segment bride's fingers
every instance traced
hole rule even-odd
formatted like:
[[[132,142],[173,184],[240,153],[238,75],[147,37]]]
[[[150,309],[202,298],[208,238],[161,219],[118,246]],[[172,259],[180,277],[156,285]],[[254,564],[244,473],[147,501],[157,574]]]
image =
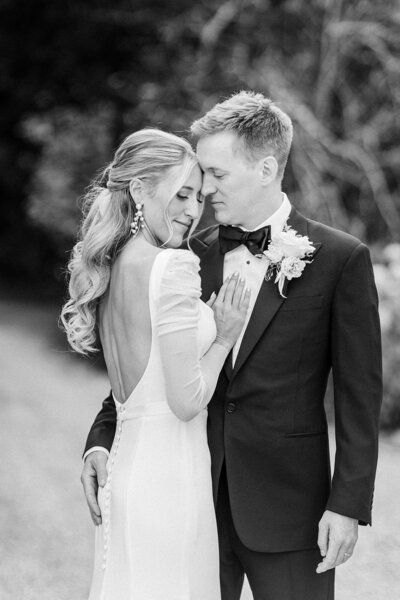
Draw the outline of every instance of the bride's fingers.
[[[241,299],[241,301],[239,307],[240,311],[246,314],[249,308],[251,295],[251,290],[248,288],[246,288],[243,293]]]
[[[208,301],[206,302],[207,306],[211,307],[212,308],[214,304],[217,297],[216,293],[214,292],[213,291]]]
[[[232,303],[235,307],[239,309],[243,294],[245,287],[245,279],[241,278],[237,281],[237,284],[233,293]]]
[[[217,300],[221,302],[224,302],[226,290],[230,281],[231,277],[227,277],[229,278],[226,278],[218,293],[215,300]]]
[[[236,271],[229,279],[228,282],[225,292],[224,303],[225,301],[228,305],[232,303],[236,288],[238,283],[239,275]]]

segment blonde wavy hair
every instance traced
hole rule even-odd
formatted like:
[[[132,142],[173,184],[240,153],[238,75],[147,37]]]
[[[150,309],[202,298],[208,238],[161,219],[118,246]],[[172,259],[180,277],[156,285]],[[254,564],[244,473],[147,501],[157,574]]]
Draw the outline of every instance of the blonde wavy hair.
[[[130,226],[136,212],[136,207],[129,188],[132,179],[138,178],[146,184],[150,194],[167,169],[178,165],[182,165],[182,172],[174,183],[164,210],[164,216],[172,236],[172,228],[167,213],[169,204],[186,180],[197,159],[189,143],[181,137],[155,129],[142,129],[128,136],[121,144],[115,153],[113,161],[106,167],[101,176],[93,181],[83,201],[83,216],[78,241],[73,248],[68,266],[69,276],[69,299],[63,307],[60,316],[61,323],[66,332],[69,344],[77,352],[85,355],[96,351],[96,318],[99,301],[108,288],[112,266],[116,258],[128,241],[131,235]]]

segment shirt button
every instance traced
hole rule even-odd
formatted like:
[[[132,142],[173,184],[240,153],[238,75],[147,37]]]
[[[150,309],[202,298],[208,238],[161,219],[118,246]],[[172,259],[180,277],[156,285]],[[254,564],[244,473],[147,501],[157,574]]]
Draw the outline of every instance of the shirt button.
[[[232,413],[236,410],[236,404],[232,402],[229,402],[227,406],[227,412],[231,414]]]
[[[248,259],[246,262],[247,265],[250,265],[250,261]]]

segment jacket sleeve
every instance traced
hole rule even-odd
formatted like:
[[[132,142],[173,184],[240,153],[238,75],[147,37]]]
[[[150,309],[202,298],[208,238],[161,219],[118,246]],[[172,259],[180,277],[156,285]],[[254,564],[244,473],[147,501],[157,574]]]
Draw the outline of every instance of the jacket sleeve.
[[[84,451],[84,454],[94,446],[100,446],[105,448],[110,452],[114,437],[116,426],[116,410],[114,401],[111,394],[103,401],[102,407],[95,419],[92,425],[88,435]]]
[[[351,253],[344,266],[336,287],[332,305],[331,326],[331,351],[334,392],[336,451],[331,493],[327,505],[327,509],[359,520],[360,524],[371,524],[371,512],[378,451],[379,418],[382,396],[382,367],[380,327],[378,311],[378,299],[369,252],[366,246],[360,243]]]

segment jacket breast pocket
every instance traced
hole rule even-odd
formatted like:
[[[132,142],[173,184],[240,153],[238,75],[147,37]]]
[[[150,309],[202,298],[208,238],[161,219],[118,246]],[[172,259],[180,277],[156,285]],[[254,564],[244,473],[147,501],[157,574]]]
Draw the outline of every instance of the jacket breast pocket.
[[[309,432],[287,433],[283,436],[286,438],[300,438],[313,437],[327,435],[328,433],[326,429],[322,430]]]
[[[309,310],[321,308],[323,304],[323,296],[292,297],[291,299],[290,295],[284,302],[280,310],[285,311]]]

